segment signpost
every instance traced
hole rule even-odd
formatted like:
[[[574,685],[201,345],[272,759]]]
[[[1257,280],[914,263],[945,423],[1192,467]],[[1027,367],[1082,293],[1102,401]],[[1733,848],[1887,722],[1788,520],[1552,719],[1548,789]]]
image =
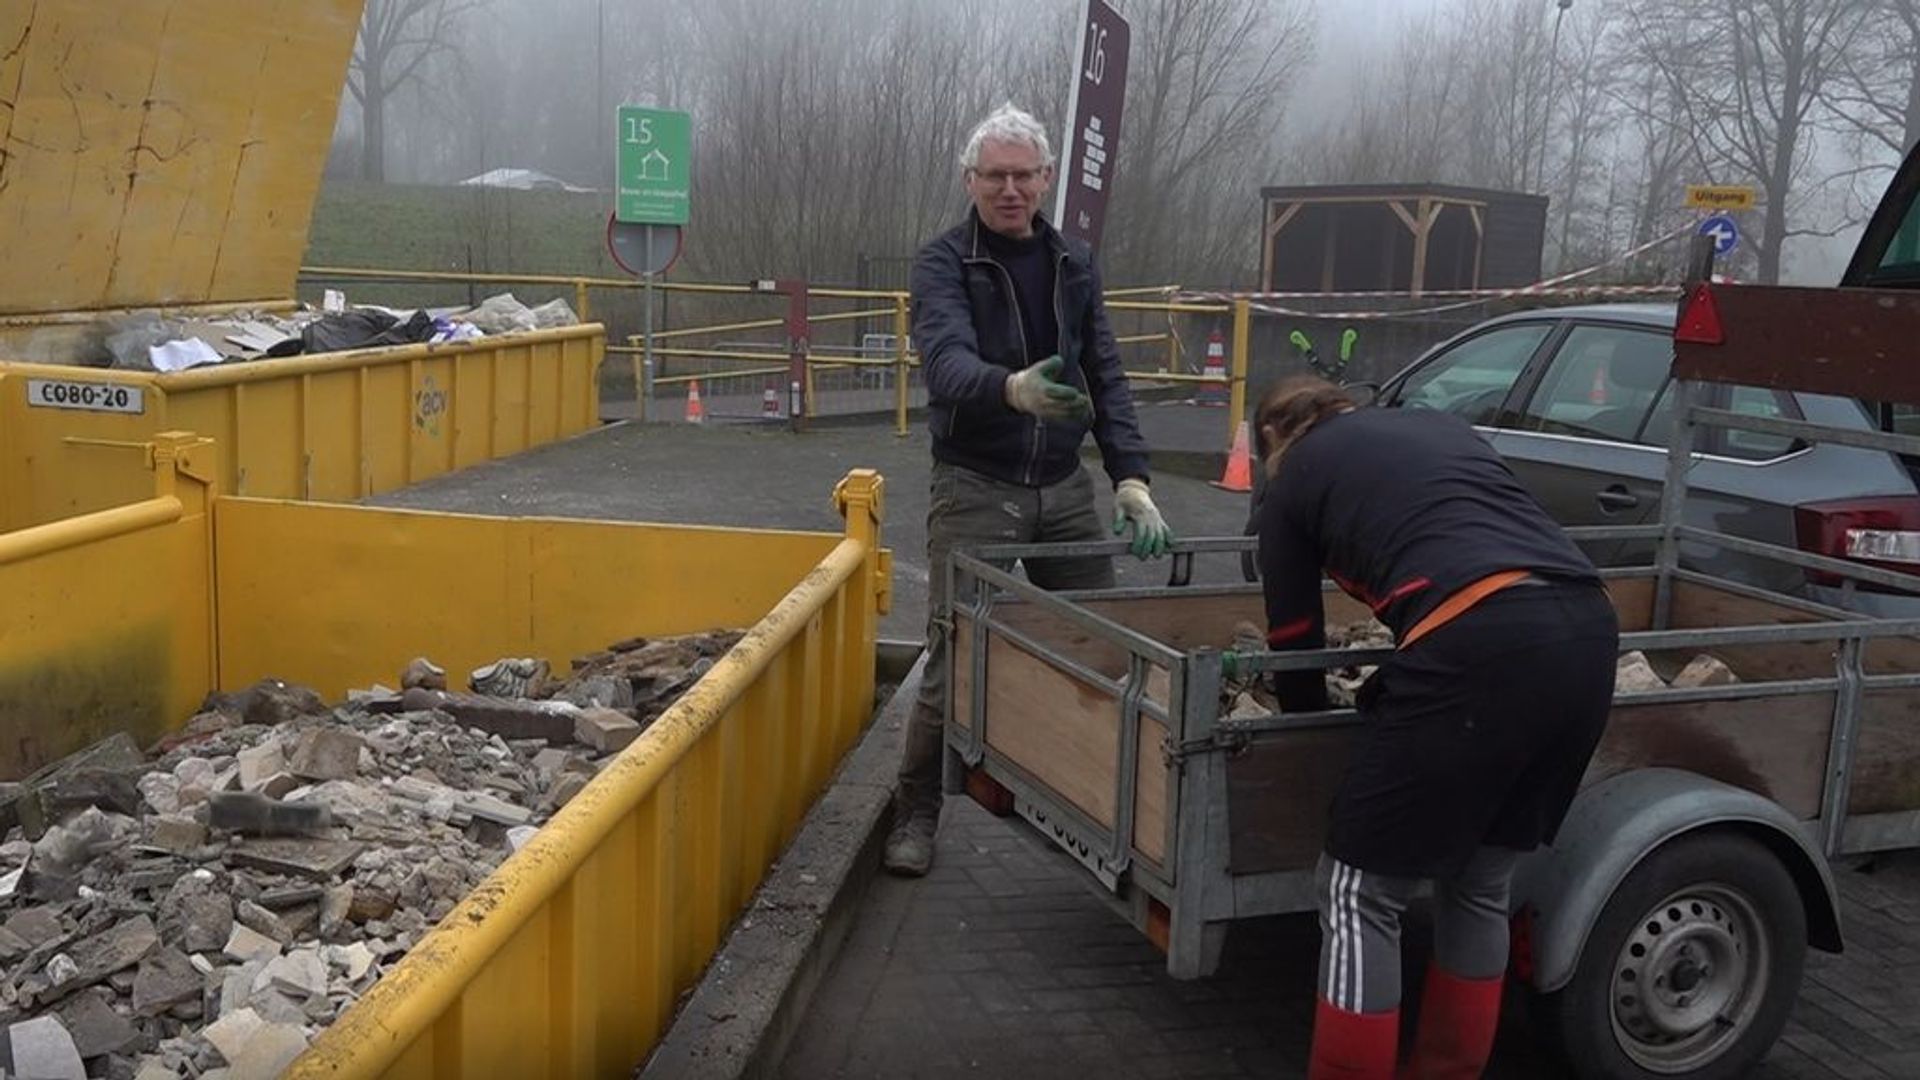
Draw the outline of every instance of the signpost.
[[[1728,185],[1687,185],[1686,207],[1716,210],[1741,210],[1750,209],[1756,205],[1757,199],[1756,189],[1750,186]]]
[[[1726,214],[1715,214],[1702,221],[1695,232],[1699,235],[1713,238],[1715,257],[1724,257],[1733,251],[1739,244],[1739,232],[1737,224],[1731,216]]]
[[[681,250],[682,228],[689,221],[692,154],[692,125],[689,113],[622,105],[617,111],[616,207],[608,222],[607,241],[611,255],[622,268],[644,280],[643,353],[635,362],[637,416],[644,421],[652,397],[654,278],[671,266]]]
[[[1097,249],[1100,242],[1119,143],[1131,32],[1125,19],[1104,0],[1086,0],[1068,110],[1068,127],[1062,147],[1064,166],[1057,183],[1053,222],[1064,234],[1080,237]]]

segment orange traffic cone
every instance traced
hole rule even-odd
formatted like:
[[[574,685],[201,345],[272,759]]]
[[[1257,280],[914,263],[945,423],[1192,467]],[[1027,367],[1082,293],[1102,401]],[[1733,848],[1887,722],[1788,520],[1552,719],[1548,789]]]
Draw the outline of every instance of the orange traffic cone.
[[[697,379],[689,383],[689,391],[686,404],[685,419],[686,423],[699,424],[704,423],[704,408],[701,401],[699,386]]]
[[[1249,424],[1243,420],[1237,427],[1222,479],[1212,485],[1228,492],[1247,493],[1252,492],[1252,465],[1250,447]]]

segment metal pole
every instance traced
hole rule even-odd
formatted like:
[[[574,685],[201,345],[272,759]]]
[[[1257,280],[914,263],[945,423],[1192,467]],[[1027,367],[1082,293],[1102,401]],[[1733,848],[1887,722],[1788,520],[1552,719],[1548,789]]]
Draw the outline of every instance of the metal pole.
[[[1544,111],[1536,180],[1540,191],[1545,189],[1545,171],[1547,146],[1550,135],[1551,111],[1557,73],[1557,60],[1558,42],[1565,13],[1571,5],[1572,0],[1558,0],[1549,60],[1548,80],[1543,105]],[[1564,262],[1564,252],[1560,257]]]
[[[908,436],[909,388],[908,384],[909,372],[907,361],[907,338],[909,329],[908,304],[905,296],[896,296],[895,303],[893,334],[894,354],[896,426],[896,436],[902,437]]]
[[[810,326],[808,322],[808,291],[806,281],[797,279],[785,279],[776,283],[777,290],[787,295],[786,329],[789,349],[789,428],[797,433],[807,430],[806,421],[813,413],[812,390],[812,370],[809,363],[810,341]]]
[[[649,272],[644,275],[643,306],[643,360],[636,392],[638,396],[638,413],[643,421],[649,418],[650,404],[654,394],[653,381],[655,373],[654,332],[654,319],[655,273]],[[647,242],[649,263],[651,259],[651,236],[650,231]]]
[[[1250,302],[1244,298],[1236,298],[1233,303],[1233,342],[1231,358],[1231,377],[1227,440],[1230,446],[1244,417],[1246,406],[1246,388],[1250,347]]]

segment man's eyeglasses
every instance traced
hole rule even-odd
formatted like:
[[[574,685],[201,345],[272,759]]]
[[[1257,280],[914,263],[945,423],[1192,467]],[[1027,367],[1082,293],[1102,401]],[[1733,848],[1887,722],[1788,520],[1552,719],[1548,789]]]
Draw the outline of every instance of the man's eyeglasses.
[[[1045,169],[1037,170],[995,170],[987,171],[975,170],[973,175],[993,187],[1001,187],[1010,181],[1017,187],[1024,188],[1031,187],[1045,177]]]

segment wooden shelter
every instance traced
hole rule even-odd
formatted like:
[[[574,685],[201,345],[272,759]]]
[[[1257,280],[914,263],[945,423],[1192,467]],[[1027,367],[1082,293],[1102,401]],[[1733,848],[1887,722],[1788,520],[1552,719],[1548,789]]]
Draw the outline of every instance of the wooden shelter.
[[[1445,185],[1414,183],[1264,187],[1261,280],[1263,292],[1424,292],[1527,285],[1539,280],[1548,201],[1545,196]]]

